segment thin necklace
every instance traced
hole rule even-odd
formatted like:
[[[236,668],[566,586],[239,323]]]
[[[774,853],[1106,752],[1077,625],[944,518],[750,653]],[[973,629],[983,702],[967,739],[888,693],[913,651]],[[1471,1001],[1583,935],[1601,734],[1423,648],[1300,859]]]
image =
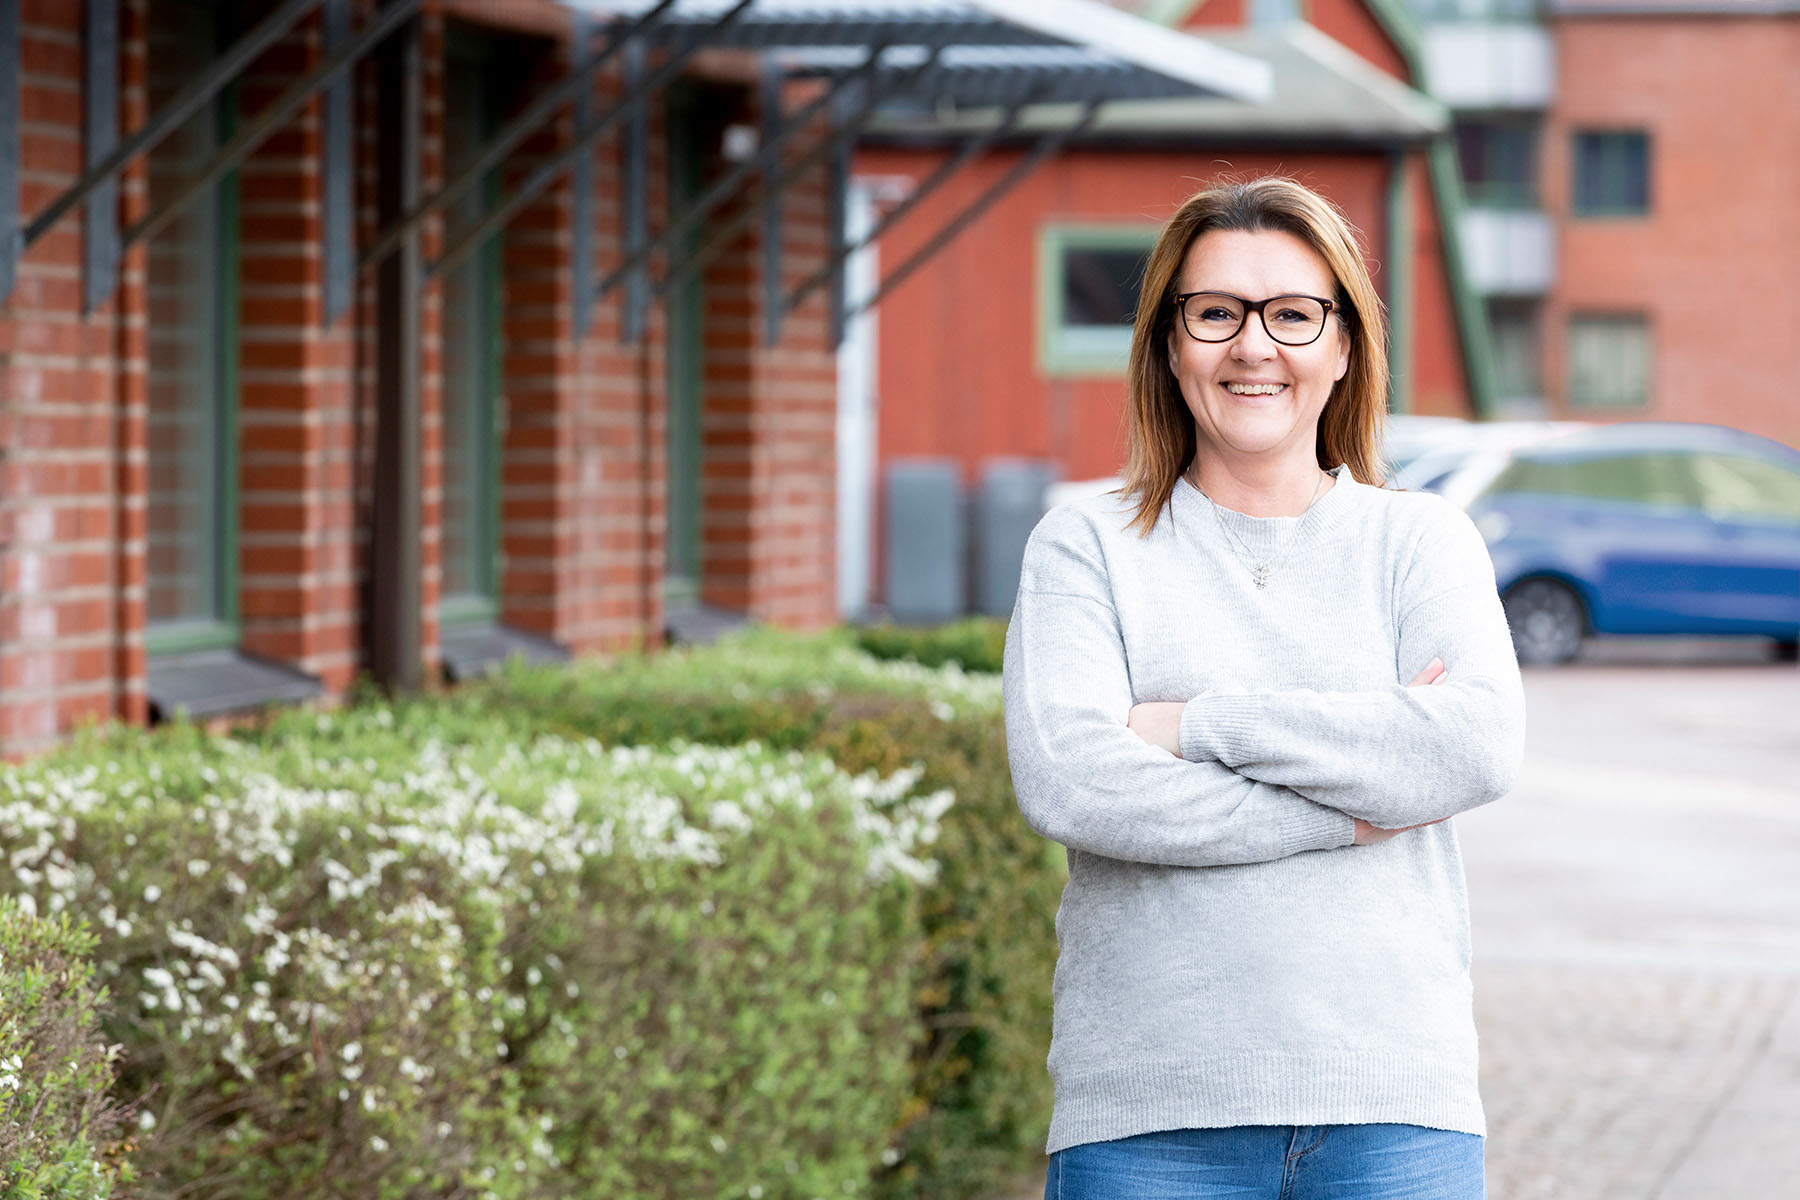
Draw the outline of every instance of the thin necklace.
[[[1272,559],[1265,556],[1258,559],[1225,523],[1219,512],[1219,507],[1196,482],[1193,486],[1206,498],[1221,530],[1235,546],[1234,552],[1242,565],[1251,572],[1256,588],[1260,590],[1266,588],[1273,569],[1285,560],[1287,549],[1297,529],[1290,529],[1277,546],[1278,554]],[[1299,516],[1304,517],[1316,501],[1328,474],[1322,471],[1314,492],[1306,507]],[[1253,567],[1246,561],[1245,555],[1257,561]]]

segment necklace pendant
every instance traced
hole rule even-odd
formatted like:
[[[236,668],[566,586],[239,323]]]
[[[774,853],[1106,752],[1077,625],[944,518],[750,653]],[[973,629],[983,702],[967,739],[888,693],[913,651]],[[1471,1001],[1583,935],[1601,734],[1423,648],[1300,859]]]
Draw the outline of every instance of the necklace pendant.
[[[1257,564],[1253,572],[1255,586],[1259,589],[1266,588],[1270,575],[1270,568],[1267,562]]]

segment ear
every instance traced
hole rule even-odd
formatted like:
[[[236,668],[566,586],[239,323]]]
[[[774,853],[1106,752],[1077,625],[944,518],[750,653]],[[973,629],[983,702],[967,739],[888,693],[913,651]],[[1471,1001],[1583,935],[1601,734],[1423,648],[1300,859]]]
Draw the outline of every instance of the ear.
[[[1351,335],[1340,322],[1337,327],[1338,335],[1337,339],[1338,345],[1337,361],[1335,367],[1334,382],[1339,381],[1346,375],[1351,352]]]
[[[1176,332],[1172,327],[1168,334],[1165,347],[1167,356],[1167,360],[1171,374],[1179,378]]]

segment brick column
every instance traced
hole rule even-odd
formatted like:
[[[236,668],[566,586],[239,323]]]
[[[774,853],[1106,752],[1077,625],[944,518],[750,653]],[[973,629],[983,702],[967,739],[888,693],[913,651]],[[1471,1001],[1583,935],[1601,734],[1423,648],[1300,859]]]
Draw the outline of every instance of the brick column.
[[[239,179],[239,502],[241,647],[320,677],[329,691],[345,688],[355,672],[357,603],[354,570],[352,343],[348,323],[324,329],[321,100],[315,99],[244,162]],[[246,70],[240,85],[241,111],[256,112],[323,58],[322,26],[317,13]]]

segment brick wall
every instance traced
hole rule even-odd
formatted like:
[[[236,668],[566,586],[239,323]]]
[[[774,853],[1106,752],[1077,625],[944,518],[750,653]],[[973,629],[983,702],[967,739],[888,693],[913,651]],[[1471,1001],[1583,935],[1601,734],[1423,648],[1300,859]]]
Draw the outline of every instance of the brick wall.
[[[151,607],[178,608],[179,586],[148,594],[147,575],[178,583],[207,548],[172,521],[183,476],[165,463],[182,436],[182,378],[151,350],[186,301],[179,252],[134,250],[103,306],[81,313],[82,218],[71,213],[21,261],[17,287],[0,314],[0,752],[19,753],[50,742],[85,718],[146,719],[146,626]],[[341,693],[364,663],[379,317],[372,271],[359,276],[350,313],[325,324],[322,101],[316,98],[244,161],[236,178],[236,591],[241,649],[318,676],[329,694]],[[509,224],[504,236],[499,619],[588,653],[662,642],[666,517],[666,332],[661,306],[653,303],[643,337],[624,338],[620,290],[596,305],[585,329],[574,328],[575,193],[566,174]],[[703,598],[761,621],[812,627],[834,620],[835,369],[822,293],[789,318],[780,344],[763,346],[760,220],[707,270]],[[28,220],[79,177],[84,159],[81,6],[30,0],[23,4],[22,209]],[[540,4],[492,6],[442,0],[427,4],[422,24],[425,193],[441,181],[447,18],[511,22],[545,51],[533,87],[551,84],[570,63],[566,10]],[[429,678],[440,660],[437,606],[443,583],[443,288],[432,282],[423,294],[421,440],[423,655]],[[240,112],[252,115],[323,59],[323,29],[316,13],[245,71],[236,91]],[[786,286],[794,286],[820,265],[827,248],[826,176],[816,170],[783,197]],[[125,0],[121,7],[120,131],[126,136],[149,117],[153,0]],[[355,69],[357,245],[373,244],[378,162],[373,62]],[[620,132],[593,145],[595,277],[621,260]],[[566,112],[517,153],[505,169],[509,186],[575,135]],[[662,112],[651,106],[650,206],[653,235],[668,215]],[[148,213],[151,182],[142,162],[121,177],[121,226]],[[616,71],[596,82],[595,108],[603,112],[622,88]],[[427,262],[446,246],[443,221],[422,228]],[[731,120],[758,121],[748,86]],[[712,58],[732,76],[751,58]],[[375,10],[374,0],[358,0],[355,24]]]
[[[1557,100],[1545,126],[1544,201],[1558,228],[1558,279],[1545,311],[1545,382],[1554,415],[1644,417],[1722,423],[1800,446],[1800,408],[1793,383],[1800,372],[1800,299],[1790,276],[1800,257],[1800,161],[1791,150],[1800,140],[1800,16],[1711,16],[1564,18],[1556,23]],[[1606,413],[1568,408],[1567,330],[1573,313],[1645,313],[1649,320],[1653,355],[1650,409]],[[1634,129],[1650,133],[1650,212],[1638,217],[1579,217],[1570,212],[1571,142],[1576,129]]]

